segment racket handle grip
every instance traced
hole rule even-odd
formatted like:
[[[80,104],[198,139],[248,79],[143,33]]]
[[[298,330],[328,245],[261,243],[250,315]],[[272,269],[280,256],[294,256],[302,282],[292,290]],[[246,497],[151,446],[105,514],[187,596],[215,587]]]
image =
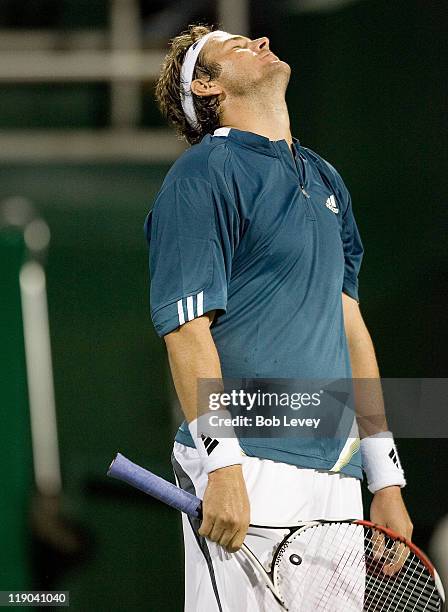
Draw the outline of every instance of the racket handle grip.
[[[108,470],[107,475],[111,477],[125,482],[149,495],[190,516],[198,518],[202,518],[202,504],[200,499],[193,495],[136,464],[131,461],[119,453],[117,453]]]

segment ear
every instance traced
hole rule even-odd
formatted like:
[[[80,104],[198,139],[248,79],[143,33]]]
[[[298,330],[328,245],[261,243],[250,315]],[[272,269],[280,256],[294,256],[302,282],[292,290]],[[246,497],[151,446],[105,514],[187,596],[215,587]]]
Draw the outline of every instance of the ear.
[[[195,79],[191,85],[191,90],[195,95],[202,96],[208,96],[221,95],[223,92],[223,88],[219,84],[214,81],[208,81],[204,79]]]

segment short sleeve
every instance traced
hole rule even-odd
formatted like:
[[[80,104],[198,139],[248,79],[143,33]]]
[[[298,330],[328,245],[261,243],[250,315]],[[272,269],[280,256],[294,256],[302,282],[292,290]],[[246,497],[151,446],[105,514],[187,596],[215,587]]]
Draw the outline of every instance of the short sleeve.
[[[228,282],[230,278],[233,244],[229,216],[220,211],[210,184],[206,180],[185,178],[173,181],[163,187],[145,223],[145,232],[149,243],[150,297],[151,317],[158,336],[163,336],[187,322],[212,310],[226,311]]]
[[[341,235],[343,244],[344,256],[344,275],[342,291],[359,302],[358,285],[358,275],[360,270],[363,254],[363,247],[353,212],[350,194],[344,184],[345,198],[346,205],[342,218],[342,226]]]

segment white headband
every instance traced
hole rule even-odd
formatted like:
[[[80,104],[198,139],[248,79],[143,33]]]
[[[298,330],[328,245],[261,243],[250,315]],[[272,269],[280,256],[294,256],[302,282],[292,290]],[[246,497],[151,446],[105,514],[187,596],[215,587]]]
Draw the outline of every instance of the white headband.
[[[191,90],[191,85],[194,71],[197,59],[203,47],[209,38],[216,34],[225,34],[225,32],[219,30],[215,30],[205,35],[190,46],[187,51],[182,65],[180,78],[181,84],[181,104],[188,122],[192,127],[197,128],[198,126],[198,119],[194,108],[193,97]]]

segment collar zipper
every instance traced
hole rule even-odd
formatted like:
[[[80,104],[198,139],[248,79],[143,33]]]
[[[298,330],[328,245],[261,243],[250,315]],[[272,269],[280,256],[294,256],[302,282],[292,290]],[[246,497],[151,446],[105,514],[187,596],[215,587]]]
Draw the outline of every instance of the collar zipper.
[[[310,196],[307,192],[304,187],[304,184],[301,182],[302,176],[305,173],[304,166],[302,159],[300,158],[300,154],[294,146],[293,159],[297,174],[299,177],[300,181],[300,185],[301,191],[304,196],[309,199],[311,197]],[[299,171],[298,165],[299,163],[301,164],[302,172]]]
[[[300,154],[295,148],[293,153],[290,149],[288,144],[288,159],[292,159],[296,175],[299,178],[299,182],[302,194],[309,199],[310,195],[306,191],[302,182],[302,174],[298,167],[298,163],[300,163],[302,167],[302,171],[304,175],[304,166],[302,161],[300,158]],[[272,142],[272,143],[276,149],[282,159],[283,152],[282,154],[282,149],[280,144],[276,142]]]

